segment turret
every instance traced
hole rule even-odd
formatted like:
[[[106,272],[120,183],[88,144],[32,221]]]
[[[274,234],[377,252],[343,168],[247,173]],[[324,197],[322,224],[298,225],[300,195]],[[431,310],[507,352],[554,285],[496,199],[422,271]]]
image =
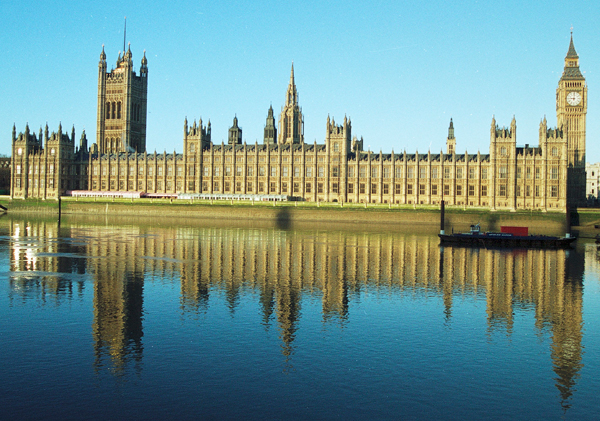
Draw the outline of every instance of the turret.
[[[447,145],[447,154],[451,154],[455,153],[456,149],[456,140],[454,134],[454,132],[453,121],[451,117],[449,128],[448,130]]]

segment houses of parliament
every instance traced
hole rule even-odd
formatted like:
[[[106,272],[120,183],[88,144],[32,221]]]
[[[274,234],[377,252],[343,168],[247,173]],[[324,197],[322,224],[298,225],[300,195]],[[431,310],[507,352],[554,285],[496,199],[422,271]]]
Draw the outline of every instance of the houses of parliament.
[[[59,124],[58,131],[50,133],[47,125],[36,134],[27,127],[19,134],[13,125],[10,198],[56,199],[73,191],[104,192],[142,192],[159,195],[186,193],[199,194],[217,194],[227,198],[237,195],[283,195],[295,200],[355,203],[375,203],[437,205],[443,200],[450,205],[509,210],[565,211],[567,206],[585,204],[585,173],[587,86],[579,67],[579,59],[571,36],[563,72],[556,90],[557,128],[549,128],[545,118],[540,122],[538,146],[517,146],[517,127],[514,116],[508,127],[500,127],[493,117],[491,122],[489,154],[458,153],[452,119],[449,126],[445,153],[420,152],[378,153],[363,150],[363,141],[352,134],[351,120],[345,117],[341,123],[327,116],[324,143],[306,143],[303,136],[304,120],[298,97],[293,65],[278,125],[272,105],[267,111],[263,143],[245,144],[236,117],[229,131],[227,144],[211,142],[211,123],[183,121],[183,150],[179,153],[147,153],[146,146],[148,63],[145,52],[136,74],[130,48],[119,55],[115,67],[109,71],[103,47],[98,66],[98,95],[96,143],[88,147],[85,130],[77,142],[74,127],[69,135]]]

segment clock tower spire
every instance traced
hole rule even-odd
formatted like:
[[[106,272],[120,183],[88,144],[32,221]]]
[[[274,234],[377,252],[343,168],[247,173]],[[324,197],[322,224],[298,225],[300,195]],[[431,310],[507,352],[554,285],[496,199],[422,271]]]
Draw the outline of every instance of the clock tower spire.
[[[587,85],[579,67],[579,57],[574,46],[572,32],[571,35],[570,44],[565,60],[564,71],[559,81],[556,93],[557,125],[566,132],[567,150],[567,199],[569,204],[576,205],[585,203],[585,189],[586,185],[585,174],[586,134],[587,92]]]

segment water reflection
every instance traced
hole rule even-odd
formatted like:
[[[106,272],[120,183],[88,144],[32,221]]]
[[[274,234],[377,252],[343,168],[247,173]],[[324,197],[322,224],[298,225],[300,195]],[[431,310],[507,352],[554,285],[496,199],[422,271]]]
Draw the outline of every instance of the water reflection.
[[[513,332],[517,311],[533,311],[537,331],[551,333],[551,358],[563,406],[568,408],[582,365],[582,308],[584,257],[575,251],[552,250],[504,251],[463,248],[439,248],[437,237],[396,233],[346,233],[333,231],[196,227],[156,227],[80,224],[72,223],[59,229],[55,222],[10,220],[7,225],[9,233],[4,239],[10,246],[11,299],[68,300],[86,288],[86,276],[94,282],[92,332],[97,370],[109,364],[117,376],[129,369],[142,370],[144,317],[144,282],[149,278],[178,279],[180,283],[180,307],[183,314],[202,314],[213,303],[212,297],[222,296],[233,317],[246,291],[253,291],[262,313],[261,322],[267,330],[273,323],[278,327],[282,354],[289,364],[295,352],[294,343],[302,316],[302,304],[307,297],[321,301],[323,323],[350,323],[353,302],[370,293],[409,294],[414,297],[443,299],[444,312],[440,316],[451,326],[454,299],[470,296],[485,299],[487,330]]]

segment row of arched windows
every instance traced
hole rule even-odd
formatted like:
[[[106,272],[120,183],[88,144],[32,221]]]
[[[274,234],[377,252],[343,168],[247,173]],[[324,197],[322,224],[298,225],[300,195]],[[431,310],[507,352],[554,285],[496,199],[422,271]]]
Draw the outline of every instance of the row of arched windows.
[[[121,119],[121,103],[120,101],[118,102],[107,102],[106,105],[106,119]]]
[[[120,139],[116,138],[106,138],[104,147],[105,146],[104,150],[107,152],[115,152],[119,150],[120,150]]]
[[[116,102],[106,102],[106,120],[113,119],[122,119],[122,106],[120,101]],[[133,104],[132,111],[131,119],[134,121],[139,122],[141,118],[141,104]]]

